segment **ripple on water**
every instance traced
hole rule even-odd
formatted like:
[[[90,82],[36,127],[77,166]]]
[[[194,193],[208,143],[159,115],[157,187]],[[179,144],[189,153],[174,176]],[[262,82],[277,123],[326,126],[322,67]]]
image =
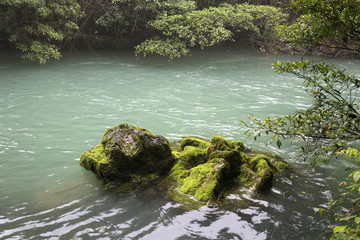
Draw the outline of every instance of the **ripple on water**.
[[[296,144],[289,144],[281,150],[266,145],[267,140],[255,142],[238,131],[239,120],[246,120],[246,115],[253,114],[260,117],[284,115],[308,106],[312,102],[299,86],[299,80],[287,76],[275,77],[271,71],[271,63],[280,58],[299,59],[295,56],[264,56],[238,49],[227,51],[198,51],[191,57],[169,62],[161,58],[136,59],[131,52],[111,53],[101,53],[101,58],[82,53],[45,66],[31,64],[1,55],[0,87],[0,200],[0,239],[212,239],[322,239],[328,226],[313,214],[315,208],[325,203],[332,197],[337,185],[336,174],[332,174],[338,167],[328,166],[327,171],[331,174],[321,174],[326,170],[318,169],[312,174],[304,166],[294,164],[295,173],[277,178],[272,190],[262,195],[245,195],[241,192],[228,196],[229,204],[213,209],[204,207],[196,211],[187,211],[156,193],[152,196],[118,195],[102,191],[95,176],[79,167],[79,157],[82,152],[98,144],[106,128],[125,122],[148,128],[154,133],[166,136],[171,140],[178,140],[185,136],[193,135],[209,138],[218,135],[231,139],[242,139],[251,147],[264,150],[271,150],[292,161],[296,160]],[[349,65],[358,72],[359,62],[348,61]],[[342,166],[353,166],[347,162],[341,162]]]

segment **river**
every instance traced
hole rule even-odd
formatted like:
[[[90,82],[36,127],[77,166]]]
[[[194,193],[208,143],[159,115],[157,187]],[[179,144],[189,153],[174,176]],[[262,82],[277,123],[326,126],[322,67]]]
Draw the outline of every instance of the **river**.
[[[337,194],[337,182],[348,174],[343,168],[352,164],[343,160],[312,170],[307,163],[298,163],[296,157],[297,144],[285,143],[281,149],[266,145],[266,138],[255,141],[238,129],[240,120],[246,120],[246,116],[251,113],[260,117],[285,115],[310,105],[311,100],[300,87],[301,81],[291,76],[278,76],[273,74],[271,64],[279,60],[300,60],[300,56],[281,55],[267,56],[248,49],[229,49],[193,51],[192,56],[170,61],[160,57],[136,58],[131,51],[98,52],[98,56],[84,51],[65,56],[61,60],[42,65],[25,61],[12,52],[0,53],[0,239],[165,239],[325,239],[331,232],[325,219],[315,214],[315,210]],[[96,175],[78,166],[81,153],[100,143],[105,129],[124,122],[140,126],[174,141],[186,136],[198,136],[208,138],[219,135],[229,139],[243,140],[248,147],[277,153],[293,166],[293,171],[275,178],[273,188],[267,193],[249,196],[238,192],[228,196],[229,203],[216,208],[203,207],[196,210],[186,210],[174,202],[164,197],[164,193],[151,189],[135,194],[117,194],[102,190]],[[348,68],[360,75],[360,61],[341,59],[332,62]]]

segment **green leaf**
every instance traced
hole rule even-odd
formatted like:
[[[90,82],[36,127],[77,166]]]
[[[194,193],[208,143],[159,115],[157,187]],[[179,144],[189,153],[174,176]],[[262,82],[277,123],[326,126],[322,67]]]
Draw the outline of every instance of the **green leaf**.
[[[339,232],[344,231],[344,229],[348,226],[336,226],[333,230],[334,233],[338,233]]]
[[[353,178],[355,182],[356,183],[360,178],[360,170],[356,170],[358,171],[354,171],[353,174]]]

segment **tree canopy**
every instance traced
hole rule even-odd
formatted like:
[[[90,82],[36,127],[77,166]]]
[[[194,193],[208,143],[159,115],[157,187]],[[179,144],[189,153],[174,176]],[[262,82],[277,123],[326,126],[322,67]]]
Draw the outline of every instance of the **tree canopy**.
[[[203,48],[219,44],[225,41],[234,41],[241,35],[258,42],[264,47],[270,46],[274,39],[274,26],[284,21],[287,15],[277,8],[258,4],[268,1],[252,1],[255,5],[245,4],[240,0],[224,0],[220,1],[206,0],[78,0],[19,0],[2,0],[0,4],[2,10],[0,14],[0,41],[4,44],[10,43],[24,53],[25,58],[42,63],[46,63],[52,58],[57,59],[61,58],[61,50],[67,43],[70,48],[86,46],[90,49],[136,47],[136,54],[158,54],[172,58],[188,54],[191,47],[198,47]]]
[[[320,53],[330,53],[337,54],[341,51],[351,52],[357,55],[360,49],[360,2],[357,0],[332,0],[330,1],[316,0],[311,1],[307,0],[300,0],[292,3],[290,7],[301,15],[292,23],[286,23],[278,27],[278,34],[282,41],[290,42],[292,46],[297,46],[309,51],[316,51]]]
[[[146,27],[148,22],[155,19],[158,14],[164,12],[171,14],[178,14],[195,9],[195,1],[179,0],[135,0],[131,1],[127,0],[80,0],[80,4],[85,15],[83,19],[79,22],[80,28],[76,36],[86,42],[89,47],[94,48],[109,47],[113,48],[134,46],[152,34],[152,30]]]
[[[60,51],[61,45],[70,40],[74,31],[78,28],[77,21],[81,13],[79,4],[74,0],[21,0],[17,1],[11,0],[2,0],[0,3],[0,33],[5,35],[9,42],[14,43],[17,49],[21,50],[26,58],[42,63],[46,63],[51,58],[59,59],[61,55]]]
[[[255,37],[261,39],[264,43],[273,41],[275,37],[272,29],[286,19],[286,15],[276,8],[268,6],[263,6],[243,4],[229,5],[231,4],[223,4],[218,7],[211,7],[201,10],[194,10],[179,14],[170,15],[166,12],[162,13],[154,20],[148,23],[150,26],[158,30],[165,38],[156,37],[145,41],[136,47],[136,54],[143,53],[144,56],[155,53],[173,58],[185,55],[189,52],[189,47],[199,46],[201,48],[212,46],[224,41],[232,40],[235,34],[241,32],[250,32]]]

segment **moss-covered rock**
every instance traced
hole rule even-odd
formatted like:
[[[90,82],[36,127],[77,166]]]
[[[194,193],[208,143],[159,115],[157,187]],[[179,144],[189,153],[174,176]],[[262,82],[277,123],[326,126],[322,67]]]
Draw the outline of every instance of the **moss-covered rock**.
[[[121,124],[110,129],[106,130],[102,140],[102,144],[104,147],[106,155],[110,157],[116,164],[124,170],[126,169],[130,172],[136,172],[141,174],[156,173],[160,174],[168,171],[171,161],[168,160],[172,158],[171,149],[168,140],[162,136],[155,135],[146,129],[127,124]]]
[[[220,136],[216,136],[209,140],[194,137],[186,138],[171,147],[166,137],[155,135],[146,129],[123,123],[105,131],[101,143],[92,149],[83,153],[80,158],[80,165],[86,169],[94,172],[97,177],[102,180],[103,188],[111,190],[125,192],[132,192],[137,191],[147,186],[161,185],[163,187],[168,184],[170,195],[177,199],[185,199],[189,206],[195,205],[190,201],[206,202],[212,205],[217,202],[222,193],[234,188],[236,184],[256,192],[266,189],[272,182],[275,173],[286,170],[288,166],[275,155],[264,153],[249,152],[241,141],[230,141]],[[173,182],[166,176],[169,172],[172,177]]]
[[[254,169],[256,173],[254,177],[255,177],[253,188],[257,190],[262,190],[267,184],[271,184],[273,177],[273,170],[269,165],[268,161],[265,159],[260,159],[255,166]]]
[[[235,150],[243,151],[245,147],[243,143],[240,141],[230,141],[220,136],[216,136],[212,138],[210,142],[213,150],[226,151],[237,149]]]
[[[175,152],[178,160],[170,172],[182,185],[178,189],[185,194],[193,195],[198,200],[204,202],[213,201],[217,199],[222,191],[230,186],[234,183],[234,179],[237,179],[241,186],[248,188],[255,192],[261,191],[272,182],[274,173],[284,170],[289,166],[269,154],[267,155],[251,152],[248,154],[244,153],[245,147],[241,141],[231,141],[219,136],[215,136],[209,142],[203,139],[189,138],[183,139],[180,143],[180,152]]]
[[[86,169],[94,172],[98,178],[102,180],[105,187],[110,188],[119,184],[131,181],[136,182],[152,179],[168,173],[168,172],[174,164],[174,160],[168,140],[164,137],[155,135],[146,129],[124,123],[106,130],[101,143],[91,150],[83,153],[80,158],[80,165]]]
[[[257,154],[252,153],[249,155],[253,156],[248,160],[248,164],[242,164],[240,172],[238,179],[243,185],[255,192],[259,192],[259,191],[263,190],[272,183],[273,177],[275,173],[283,171],[289,168],[288,164],[285,163],[275,157],[275,156],[271,157],[271,154],[265,155],[261,153]]]
[[[185,150],[183,149],[187,146],[191,146],[196,147],[203,149],[207,149],[210,145],[209,141],[206,141],[203,139],[192,137],[190,138],[185,138],[181,141],[180,146],[181,150]]]
[[[245,146],[239,141],[229,141],[222,137],[217,136],[209,141],[205,141],[204,139],[188,138],[183,139],[180,144],[181,153],[177,154],[178,161],[171,170],[170,172],[178,181],[184,183],[179,189],[184,193],[192,195],[198,200],[204,202],[216,199],[221,191],[239,173],[241,163],[244,162],[243,155],[241,151]]]
[[[217,161],[208,162],[197,166],[191,169],[190,174],[187,178],[184,179],[184,183],[182,187],[181,186],[181,191],[188,194],[194,195],[197,200],[205,202],[209,201],[211,199],[216,199],[222,188],[223,184],[224,172],[226,172],[229,167],[228,163],[223,159],[217,159]]]
[[[200,164],[202,164],[206,162],[208,158],[208,153],[207,149],[203,149],[199,147],[190,146],[186,146],[182,152],[180,154],[180,160],[186,162],[189,167],[190,168],[195,167]]]
[[[208,148],[211,144],[202,139],[192,138],[184,138],[179,144],[181,152],[173,151],[173,155],[178,159],[178,161],[171,170],[170,172],[178,181],[182,182],[185,178],[189,176],[190,169],[199,165],[207,162],[208,158]]]
[[[110,181],[116,180],[123,181],[129,180],[130,177],[128,173],[123,172],[119,171],[117,167],[115,167],[113,162],[105,153],[104,147],[101,143],[91,150],[83,153],[80,158],[80,165],[86,169],[94,172],[96,176],[101,179],[106,183]]]
[[[170,174],[174,176],[178,181],[183,182],[184,179],[188,177],[190,173],[190,169],[185,161],[183,161],[179,160],[173,167],[170,172]]]

